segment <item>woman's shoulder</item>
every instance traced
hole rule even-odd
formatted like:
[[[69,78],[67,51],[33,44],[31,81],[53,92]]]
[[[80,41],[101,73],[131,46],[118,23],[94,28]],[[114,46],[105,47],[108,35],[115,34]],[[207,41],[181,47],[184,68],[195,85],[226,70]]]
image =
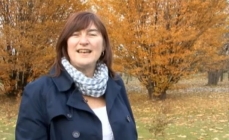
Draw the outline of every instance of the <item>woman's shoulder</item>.
[[[124,85],[123,81],[122,76],[121,74],[116,72],[113,79],[120,85],[123,86]]]
[[[51,77],[47,76],[42,76],[38,78],[33,81],[29,82],[25,87],[23,93],[24,94],[25,92],[31,94],[33,93],[35,95],[44,93],[44,91],[48,91],[49,90],[53,87],[53,83],[52,82]]]
[[[46,86],[50,86],[52,84],[51,77],[44,75],[46,76],[42,76],[30,82],[25,86],[28,87],[35,87],[33,88],[37,87]]]

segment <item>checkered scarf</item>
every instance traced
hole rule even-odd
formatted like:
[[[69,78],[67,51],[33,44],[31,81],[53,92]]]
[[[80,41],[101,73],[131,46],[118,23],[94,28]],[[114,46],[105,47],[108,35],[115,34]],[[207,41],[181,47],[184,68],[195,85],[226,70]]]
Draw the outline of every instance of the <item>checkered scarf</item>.
[[[99,97],[103,95],[105,92],[107,86],[108,76],[108,69],[106,65],[104,64],[98,63],[97,65],[97,69],[96,69],[93,77],[91,78],[85,76],[82,72],[78,71],[75,67],[70,64],[68,60],[64,57],[63,57],[61,61],[62,64],[66,70],[73,79],[76,85],[82,93],[84,95],[95,97]]]

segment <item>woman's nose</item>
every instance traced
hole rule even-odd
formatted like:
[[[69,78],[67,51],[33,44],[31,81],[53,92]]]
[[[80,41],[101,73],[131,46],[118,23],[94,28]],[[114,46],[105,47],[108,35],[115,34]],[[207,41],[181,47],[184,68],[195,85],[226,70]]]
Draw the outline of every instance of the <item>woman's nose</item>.
[[[89,43],[89,42],[86,36],[84,35],[83,34],[80,38],[79,44],[83,46],[90,44]]]

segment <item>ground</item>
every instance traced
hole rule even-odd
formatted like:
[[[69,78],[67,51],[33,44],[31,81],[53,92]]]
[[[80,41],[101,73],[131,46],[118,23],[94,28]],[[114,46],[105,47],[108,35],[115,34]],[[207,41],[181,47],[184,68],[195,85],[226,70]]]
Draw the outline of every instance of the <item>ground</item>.
[[[135,78],[129,79],[128,83],[126,86],[133,111],[136,121],[138,132],[139,140],[185,140],[183,139],[192,140],[229,140],[229,81],[226,79],[217,86],[206,86],[207,81],[206,76],[203,72],[202,74],[198,74],[185,78],[171,88],[168,92],[167,99],[163,101],[157,101],[149,100],[147,96],[146,91]],[[14,100],[0,97],[1,106],[0,104],[0,140],[14,140],[14,132],[20,98]],[[126,78],[124,76],[124,82],[126,82]]]

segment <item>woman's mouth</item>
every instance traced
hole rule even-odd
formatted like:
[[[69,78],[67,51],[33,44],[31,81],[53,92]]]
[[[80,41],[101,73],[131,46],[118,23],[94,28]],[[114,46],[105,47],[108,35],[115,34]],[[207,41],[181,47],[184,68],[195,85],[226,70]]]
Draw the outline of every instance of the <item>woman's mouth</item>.
[[[76,51],[79,53],[91,53],[93,51],[85,49],[81,49]]]

